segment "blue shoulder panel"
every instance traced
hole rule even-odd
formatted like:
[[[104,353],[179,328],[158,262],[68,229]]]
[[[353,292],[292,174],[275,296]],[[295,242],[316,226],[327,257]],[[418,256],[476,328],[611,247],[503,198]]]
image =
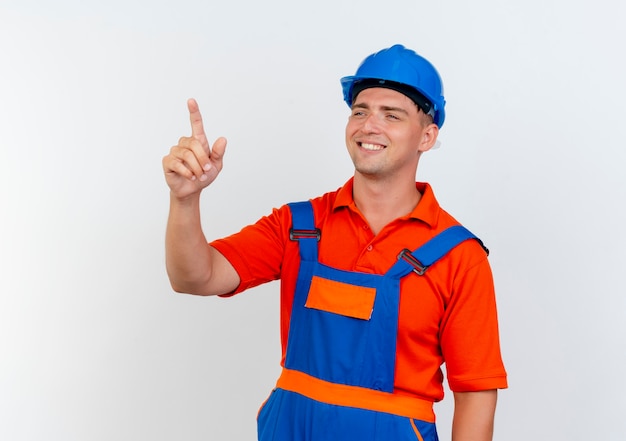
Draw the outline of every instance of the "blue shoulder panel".
[[[403,250],[398,256],[398,262],[390,269],[389,274],[395,274],[403,276],[413,271],[422,276],[427,269],[451,251],[455,247],[464,241],[471,239],[478,241],[488,255],[488,250],[483,244],[481,240],[463,226],[457,225],[448,228],[432,238],[413,252],[407,249]]]
[[[300,256],[304,260],[313,261],[317,261],[317,243],[321,236],[320,230],[315,228],[314,212],[310,201],[303,201],[288,204],[292,214],[292,227],[290,231],[290,239],[299,241]]]

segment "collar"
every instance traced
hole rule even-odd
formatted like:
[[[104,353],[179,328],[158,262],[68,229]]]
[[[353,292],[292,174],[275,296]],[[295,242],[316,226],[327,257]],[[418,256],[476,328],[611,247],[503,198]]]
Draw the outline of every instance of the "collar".
[[[437,200],[431,187],[428,183],[416,182],[416,188],[421,194],[421,198],[418,204],[408,215],[402,218],[419,220],[427,224],[431,227],[435,227],[437,225],[441,208]],[[332,207],[333,211],[346,207],[358,213],[353,197],[353,178],[349,178],[351,179],[339,189]]]

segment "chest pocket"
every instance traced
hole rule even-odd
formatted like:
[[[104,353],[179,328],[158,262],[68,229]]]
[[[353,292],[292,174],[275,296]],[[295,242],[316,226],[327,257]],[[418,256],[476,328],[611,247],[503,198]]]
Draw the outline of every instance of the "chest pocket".
[[[376,294],[376,288],[370,287],[359,286],[328,279],[313,275],[305,307],[349,317],[364,320],[370,320],[373,311]]]

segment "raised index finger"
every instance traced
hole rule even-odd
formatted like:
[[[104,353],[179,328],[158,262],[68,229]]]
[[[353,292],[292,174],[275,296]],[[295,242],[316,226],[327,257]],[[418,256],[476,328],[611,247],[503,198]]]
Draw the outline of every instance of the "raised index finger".
[[[198,140],[204,145],[206,142],[206,136],[204,130],[202,118],[198,105],[195,99],[191,98],[187,102],[190,115],[190,119],[192,131],[192,136]]]

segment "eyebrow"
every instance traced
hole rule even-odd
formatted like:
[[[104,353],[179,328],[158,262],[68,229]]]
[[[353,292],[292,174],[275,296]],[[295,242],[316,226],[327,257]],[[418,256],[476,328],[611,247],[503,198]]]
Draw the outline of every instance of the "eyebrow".
[[[399,112],[408,115],[408,112],[403,108],[391,106],[380,106],[380,110],[386,111]],[[366,109],[369,110],[370,106],[365,103],[357,103],[352,106],[352,108]]]

